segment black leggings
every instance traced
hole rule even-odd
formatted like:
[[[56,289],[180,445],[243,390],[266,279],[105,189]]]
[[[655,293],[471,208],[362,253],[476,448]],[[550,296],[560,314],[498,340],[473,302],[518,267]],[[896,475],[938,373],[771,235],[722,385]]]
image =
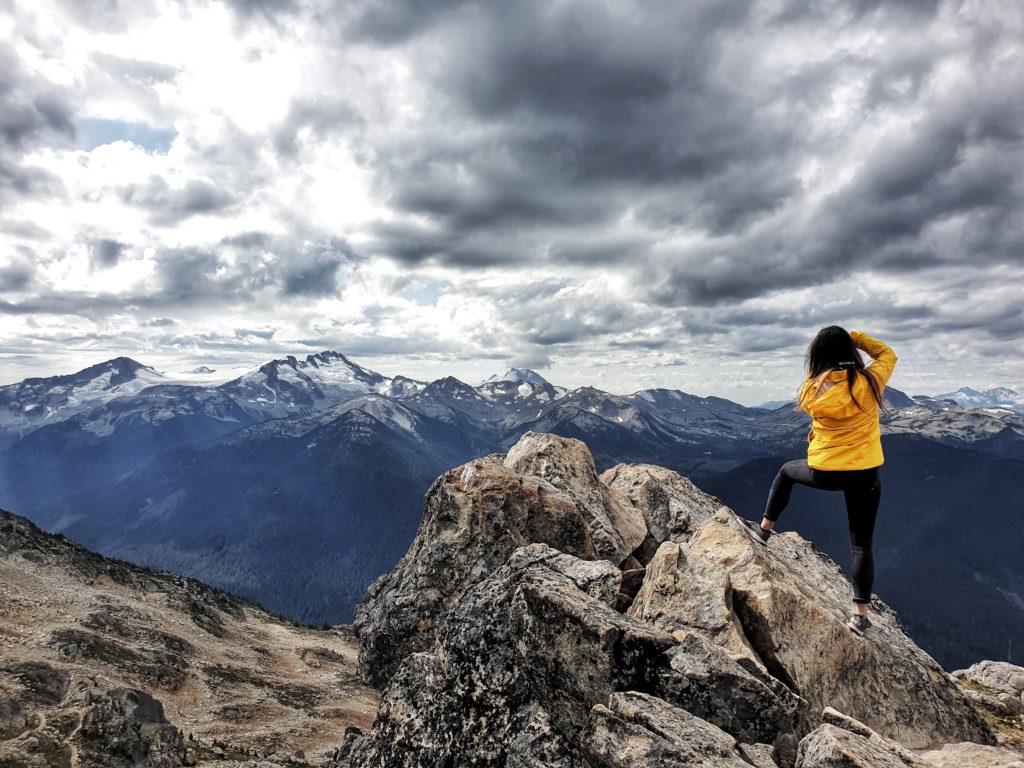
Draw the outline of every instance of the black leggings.
[[[869,603],[874,579],[874,561],[872,549],[872,542],[881,490],[881,485],[878,467],[860,470],[827,471],[809,467],[806,460],[793,460],[783,465],[772,484],[764,517],[775,522],[789,502],[792,488],[795,483],[818,489],[832,491],[843,490],[846,504],[853,561],[853,575],[854,603]]]

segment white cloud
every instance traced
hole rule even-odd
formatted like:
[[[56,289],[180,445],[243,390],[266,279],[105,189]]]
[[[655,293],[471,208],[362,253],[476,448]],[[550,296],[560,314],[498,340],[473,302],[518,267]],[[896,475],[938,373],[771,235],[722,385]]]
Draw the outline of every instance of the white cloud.
[[[159,0],[98,6],[41,2],[0,13],[0,41],[13,55],[0,125],[0,339],[7,350],[4,379],[60,372],[105,355],[132,354],[174,369],[209,361],[254,363],[269,356],[333,347],[383,370],[421,378],[450,373],[475,381],[514,362],[534,361],[557,384],[597,384],[621,393],[645,386],[670,386],[752,402],[788,396],[809,337],[825,323],[867,328],[899,345],[901,362],[894,385],[916,392],[1024,381],[1019,305],[1024,190],[1010,169],[1021,167],[1024,108],[1013,97],[1024,71],[1024,11],[949,0],[930,6],[708,2],[642,12],[575,2],[504,7],[452,0],[424,8],[399,0],[347,5]],[[76,122],[110,131],[131,122],[143,138],[82,148],[69,133]]]

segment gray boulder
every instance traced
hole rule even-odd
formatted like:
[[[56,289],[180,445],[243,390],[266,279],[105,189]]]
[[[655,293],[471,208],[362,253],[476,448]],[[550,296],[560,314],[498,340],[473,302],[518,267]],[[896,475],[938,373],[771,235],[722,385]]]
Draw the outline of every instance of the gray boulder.
[[[1024,715],[1024,668],[1005,662],[985,660],[976,664],[965,670],[954,671],[952,675],[961,684],[968,696],[977,702],[1005,716]]]
[[[592,455],[583,442],[547,433],[526,432],[509,450],[504,461],[505,466],[520,474],[544,479],[573,498],[585,519],[597,556],[619,565],[645,541],[648,531],[643,512],[616,490],[599,481]]]
[[[852,605],[850,584],[834,562],[795,533],[773,536],[769,548],[754,542],[737,516],[725,507],[703,522],[681,548],[682,555],[675,562],[678,599],[702,604],[689,611],[694,628],[743,655],[745,648],[736,648],[738,631],[765,670],[807,701],[812,712],[820,712],[828,705],[854,716],[875,730],[912,748],[957,741],[992,743],[992,733],[952,678],[906,635],[894,612],[878,599],[872,602],[872,627],[862,638],[845,626]],[[728,589],[708,589],[708,571],[728,577]],[[671,603],[675,595],[661,595],[661,603]],[[687,597],[689,589],[695,589],[700,598]],[[687,615],[678,614],[675,619],[685,624]],[[737,624],[725,622],[731,611]],[[723,618],[715,625],[706,616]]]
[[[764,744],[753,749],[739,743],[727,733],[705,721],[650,695],[636,692],[612,693],[607,706],[599,704],[592,709],[582,738],[583,750],[589,763],[596,768],[673,768],[684,765],[697,765],[709,768],[748,768],[752,765],[762,768],[774,768],[773,750]]]
[[[516,548],[535,542],[547,543],[561,551],[591,560],[596,554],[585,516],[571,496],[542,479],[517,473],[503,465],[499,454],[469,462],[440,476],[427,491],[423,518],[413,545],[393,570],[373,582],[355,614],[354,629],[360,644],[360,670],[365,680],[381,688],[408,654],[432,648],[437,624],[466,588],[478,582],[503,563]]]
[[[687,478],[663,467],[646,464],[635,465],[619,464],[601,474],[598,480],[611,491],[626,499],[643,517],[649,533],[647,538],[635,554],[642,563],[647,563],[662,542],[669,541],[682,542],[687,540],[697,525],[713,515],[721,505],[718,499],[703,492]]]

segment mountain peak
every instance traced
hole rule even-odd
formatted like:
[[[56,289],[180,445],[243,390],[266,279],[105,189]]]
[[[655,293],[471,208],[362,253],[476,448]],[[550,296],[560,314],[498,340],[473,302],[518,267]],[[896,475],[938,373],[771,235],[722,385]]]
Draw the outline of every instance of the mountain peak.
[[[907,751],[952,741],[969,750],[996,739],[962,688],[907,636],[891,608],[877,600],[870,639],[860,638],[845,626],[850,586],[834,562],[794,532],[773,539],[771,552],[755,541],[745,522],[679,474],[658,466],[620,464],[598,476],[592,454],[583,441],[528,431],[506,452],[473,460],[442,475],[428,490],[420,529],[406,556],[373,586],[355,616],[362,677],[388,692],[374,725],[348,742],[330,768],[414,764],[423,743],[435,745],[430,764],[555,764],[535,759],[539,737],[549,754],[583,754],[590,764],[620,768],[660,765],[794,765],[809,768],[855,763],[834,753],[863,752],[859,765],[910,765]],[[978,670],[971,679],[999,680],[1003,670]],[[423,573],[435,574],[427,591],[416,577]],[[873,694],[887,684],[884,703]]]
[[[550,382],[532,369],[524,368],[510,367],[504,375],[493,374],[487,379],[483,383],[502,381],[507,381],[526,382],[542,386],[550,386]]]
[[[88,367],[73,375],[85,379],[92,379],[109,372],[123,381],[135,376],[141,370],[156,373],[155,369],[126,356],[120,356]],[[111,384],[121,383],[112,379]]]
[[[935,400],[952,400],[961,406],[972,408],[994,408],[1009,409],[1024,412],[1024,402],[1015,390],[1005,387],[997,387],[982,391],[977,390],[968,386],[963,386],[955,391],[934,395]]]

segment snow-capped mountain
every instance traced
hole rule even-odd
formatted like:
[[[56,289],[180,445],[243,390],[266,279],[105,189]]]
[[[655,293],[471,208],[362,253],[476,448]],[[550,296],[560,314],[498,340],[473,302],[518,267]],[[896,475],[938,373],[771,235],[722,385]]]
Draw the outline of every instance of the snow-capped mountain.
[[[0,430],[23,433],[49,423],[61,421],[117,398],[134,395],[149,387],[167,383],[169,379],[151,367],[126,357],[119,357],[89,367],[74,374],[26,379],[20,382],[0,387]]]
[[[981,391],[965,386],[953,392],[938,394],[932,397],[936,400],[952,400],[963,406],[975,408],[985,408],[1004,409],[1024,412],[1024,400],[1015,390],[1004,387],[999,387]]]
[[[427,386],[427,382],[416,380],[400,375],[397,375],[390,380],[387,389],[382,393],[394,397],[399,398],[411,396],[421,391]]]
[[[362,367],[338,352],[324,351],[302,359],[292,356],[271,361],[250,372],[218,387],[236,399],[242,407],[256,410],[270,417],[277,417],[320,409],[369,392],[389,392],[391,379]]]
[[[658,389],[645,389],[629,395],[626,399],[638,407],[655,414],[667,421],[676,424],[692,424],[704,422],[748,422],[757,418],[759,414],[755,410],[719,397],[700,397],[676,390]]]
[[[495,382],[528,382],[542,387],[547,386],[551,386],[549,382],[539,374],[531,369],[512,367],[506,371],[504,375],[493,374],[481,383],[485,384]]]

